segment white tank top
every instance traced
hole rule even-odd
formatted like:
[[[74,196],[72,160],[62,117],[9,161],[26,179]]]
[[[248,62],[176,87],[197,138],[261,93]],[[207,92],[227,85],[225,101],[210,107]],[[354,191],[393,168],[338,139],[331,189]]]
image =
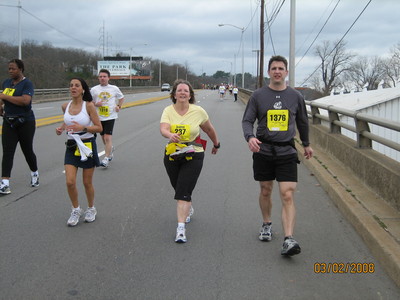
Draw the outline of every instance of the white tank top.
[[[69,108],[72,101],[70,101],[67,106],[64,115],[64,122],[67,126],[73,124],[72,122],[74,121],[86,127],[91,126],[92,124],[89,114],[87,112],[86,105],[87,101],[83,101],[82,107],[81,111],[77,114],[72,116],[69,112]],[[88,132],[81,135],[80,136],[81,139],[88,139],[94,136],[94,134]],[[73,139],[72,137],[68,136],[68,139]]]

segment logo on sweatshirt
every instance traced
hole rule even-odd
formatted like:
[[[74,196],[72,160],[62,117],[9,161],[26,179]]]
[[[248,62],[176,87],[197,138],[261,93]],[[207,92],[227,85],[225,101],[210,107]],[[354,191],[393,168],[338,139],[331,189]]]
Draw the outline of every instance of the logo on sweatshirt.
[[[277,101],[279,102],[275,102],[274,106],[273,104],[274,109],[282,109],[283,106],[281,101]]]

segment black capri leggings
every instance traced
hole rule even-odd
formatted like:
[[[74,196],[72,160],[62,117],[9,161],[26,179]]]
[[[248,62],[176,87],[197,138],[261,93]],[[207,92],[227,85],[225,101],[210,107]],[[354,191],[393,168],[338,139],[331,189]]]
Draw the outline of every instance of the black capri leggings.
[[[170,161],[167,155],[164,156],[164,164],[168,175],[170,179],[171,184],[175,190],[175,195],[174,199],[186,201],[190,202],[192,200],[191,198],[192,192],[196,184],[200,174],[203,164],[204,156],[204,152],[198,152],[193,155],[192,160],[187,160],[184,158],[180,160],[174,161]]]
[[[2,170],[2,177],[11,177],[11,172],[13,165],[14,156],[18,142],[20,143],[20,146],[23,153],[31,171],[38,171],[37,163],[37,159],[35,154],[33,150],[33,140],[36,128],[36,124],[35,120],[30,121],[26,121],[20,125],[16,128],[12,128],[10,124],[4,119],[2,130],[2,145],[3,149]]]

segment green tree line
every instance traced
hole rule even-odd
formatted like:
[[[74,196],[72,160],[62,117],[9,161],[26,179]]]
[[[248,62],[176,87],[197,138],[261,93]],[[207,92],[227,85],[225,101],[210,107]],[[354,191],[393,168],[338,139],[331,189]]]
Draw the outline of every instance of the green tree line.
[[[98,84],[97,75],[97,61],[103,60],[101,53],[95,53],[73,48],[58,48],[53,46],[49,43],[44,43],[40,44],[35,41],[28,40],[24,40],[22,44],[22,59],[25,65],[25,74],[34,84],[35,88],[39,89],[64,88],[68,87],[71,77],[80,77],[86,80],[90,86]],[[188,66],[188,62],[184,65],[178,64],[173,64],[149,57],[143,59],[151,61],[151,80],[133,80],[133,86],[159,86],[163,83],[168,83],[172,84],[178,78],[189,80],[196,89],[205,86],[224,84],[233,84],[234,75],[222,71],[218,71],[212,75],[203,74],[199,76],[193,73]],[[1,82],[8,77],[7,65],[10,60],[18,57],[18,47],[4,42],[0,42],[0,80]],[[256,79],[250,73],[245,73],[245,87],[250,89],[255,87]],[[122,87],[130,85],[129,80],[114,80],[112,83]],[[238,87],[240,86],[242,74],[237,74],[236,78]]]

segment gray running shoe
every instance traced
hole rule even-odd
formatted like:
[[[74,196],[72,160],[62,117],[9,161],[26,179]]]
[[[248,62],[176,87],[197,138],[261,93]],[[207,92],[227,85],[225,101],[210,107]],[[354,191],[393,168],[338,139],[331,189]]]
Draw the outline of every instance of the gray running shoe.
[[[259,240],[264,241],[271,241],[272,239],[272,224],[268,225],[269,224],[263,224],[260,229],[259,238]]]
[[[186,219],[186,223],[190,223],[191,221],[191,217],[193,216],[194,210],[192,205],[190,208],[189,214]]]
[[[0,194],[7,195],[5,194],[10,194],[11,192],[10,187],[7,185],[3,183],[1,183],[0,186]]]
[[[184,156],[190,153],[194,153],[195,151],[193,145],[189,145],[171,154],[170,153],[170,157],[175,159],[176,158],[181,157],[179,156]]]
[[[31,175],[31,187],[38,187],[39,185],[39,175],[37,174],[33,175]]]
[[[186,233],[186,229],[184,227],[183,229],[177,228],[176,236],[175,241],[177,243],[186,243],[187,241],[185,231]]]
[[[96,216],[97,212],[96,208],[94,207],[90,207],[92,208],[87,208],[87,209],[84,214],[85,214],[85,216],[84,221],[88,223],[90,223],[94,221],[95,221]]]
[[[109,159],[107,157],[103,157],[105,158],[101,161],[100,165],[103,167],[107,168],[109,165]]]
[[[70,217],[67,222],[67,225],[71,227],[76,226],[78,224],[82,211],[82,209],[80,208],[76,208],[78,209],[73,208],[71,213]]]
[[[281,252],[281,255],[290,256],[292,256],[301,253],[301,249],[299,245],[296,240],[295,240],[291,237],[289,238],[288,238],[284,241]]]

